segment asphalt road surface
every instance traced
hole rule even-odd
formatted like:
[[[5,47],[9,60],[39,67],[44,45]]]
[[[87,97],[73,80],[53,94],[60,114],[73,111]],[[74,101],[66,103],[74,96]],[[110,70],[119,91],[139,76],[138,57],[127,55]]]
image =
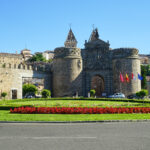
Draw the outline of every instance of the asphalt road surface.
[[[0,123],[0,150],[150,150],[150,122],[115,122],[111,123],[6,123]]]

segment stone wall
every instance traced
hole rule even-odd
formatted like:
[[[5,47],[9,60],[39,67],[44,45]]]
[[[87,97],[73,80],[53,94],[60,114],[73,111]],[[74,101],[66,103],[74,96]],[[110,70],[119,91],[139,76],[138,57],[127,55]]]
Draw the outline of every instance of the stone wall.
[[[51,89],[51,74],[50,72],[46,72],[35,70],[34,71],[31,67],[30,69],[26,68],[25,69],[21,68],[10,68],[6,66],[5,68],[1,66],[0,69],[0,96],[2,92],[7,92],[7,94],[8,94],[6,98],[8,99],[12,99],[12,90],[17,90],[17,98],[20,99],[22,98],[22,79],[26,77],[35,78],[45,79],[44,80],[44,88],[49,89]],[[47,84],[48,83],[50,84]]]
[[[21,54],[17,54],[5,53],[0,53],[0,63],[3,64],[7,63],[8,64],[19,64],[25,61],[24,60],[24,59],[22,55]]]

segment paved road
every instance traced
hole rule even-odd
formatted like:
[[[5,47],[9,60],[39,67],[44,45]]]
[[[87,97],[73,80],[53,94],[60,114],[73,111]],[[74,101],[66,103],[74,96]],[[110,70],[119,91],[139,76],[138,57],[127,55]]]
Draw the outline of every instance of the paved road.
[[[0,123],[0,150],[150,150],[150,122],[115,122],[113,123],[64,123],[59,124],[49,123],[20,123]]]

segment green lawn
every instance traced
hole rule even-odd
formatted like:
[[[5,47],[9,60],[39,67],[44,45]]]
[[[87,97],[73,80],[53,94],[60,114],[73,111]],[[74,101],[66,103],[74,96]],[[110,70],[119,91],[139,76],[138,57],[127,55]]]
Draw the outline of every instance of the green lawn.
[[[0,101],[0,121],[91,121],[110,120],[129,120],[146,119],[150,119],[150,114],[70,114],[43,114],[12,114],[8,111],[10,110],[2,110],[2,107],[7,107],[28,106],[34,106],[38,107],[42,106],[51,107],[150,107],[150,103],[127,102],[123,102],[117,101],[118,102],[113,101],[91,100],[93,101],[87,100],[53,100],[49,99],[49,100],[34,99],[26,100],[28,99],[24,99],[22,100],[10,100]]]
[[[33,99],[27,100],[29,99],[24,99],[22,100],[12,100],[0,101],[0,106],[7,106],[12,107],[27,106],[44,107],[150,107],[150,103],[146,103],[130,102],[112,101],[108,101],[90,100],[55,100],[47,99],[49,100]]]

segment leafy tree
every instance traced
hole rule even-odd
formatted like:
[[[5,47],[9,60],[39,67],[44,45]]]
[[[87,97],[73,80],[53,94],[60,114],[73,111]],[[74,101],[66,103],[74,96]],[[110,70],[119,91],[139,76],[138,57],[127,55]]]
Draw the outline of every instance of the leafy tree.
[[[41,61],[46,62],[46,60],[41,53],[36,53],[33,57],[28,60],[32,62],[38,61]]]
[[[143,78],[143,80],[141,80],[142,89],[146,89],[147,87],[146,74],[147,76],[147,71],[146,67],[148,66],[145,66],[141,65],[141,74]]]
[[[26,96],[24,95],[30,92],[35,93],[38,91],[36,86],[32,84],[24,84],[23,87],[23,96]]]
[[[1,97],[4,97],[4,100],[7,95],[7,93],[6,92],[2,92],[1,95]]]
[[[43,98],[47,98],[51,96],[51,91],[46,89],[43,89],[41,93]]]
[[[150,76],[150,65],[147,65],[146,68],[147,73],[145,74],[148,76]]]
[[[94,97],[96,92],[94,89],[91,89],[90,92],[91,97]]]

